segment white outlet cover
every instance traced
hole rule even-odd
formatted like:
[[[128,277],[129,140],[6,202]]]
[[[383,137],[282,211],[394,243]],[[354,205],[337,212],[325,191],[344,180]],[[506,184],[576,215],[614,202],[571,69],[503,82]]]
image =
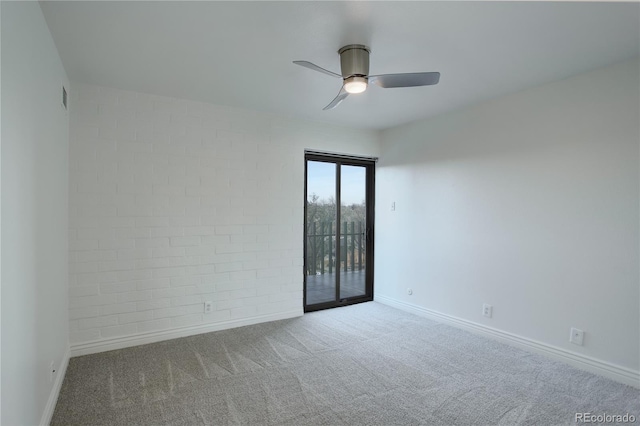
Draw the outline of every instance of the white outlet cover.
[[[575,344],[581,346],[583,345],[584,335],[584,331],[576,328],[571,328],[570,333],[570,342]]]
[[[490,318],[492,317],[492,306],[487,304],[483,304],[483,310],[482,312],[483,316]]]
[[[49,371],[50,373],[49,378],[49,382],[52,383],[56,371],[55,370],[55,362],[53,361],[50,362]]]

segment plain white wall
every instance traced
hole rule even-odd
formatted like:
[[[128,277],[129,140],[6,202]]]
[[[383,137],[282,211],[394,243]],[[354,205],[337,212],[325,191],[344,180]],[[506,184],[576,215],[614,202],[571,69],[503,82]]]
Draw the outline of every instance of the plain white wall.
[[[377,173],[376,250],[376,295],[407,303],[497,329],[638,371],[640,356],[639,211],[639,89],[640,75],[638,61],[632,61],[569,78],[417,123],[384,131]],[[571,326],[585,330],[584,347],[568,343]],[[493,319],[482,317],[482,303],[493,304]],[[391,202],[396,202],[396,211],[390,211]]]
[[[38,2],[1,2],[2,106],[2,154],[1,158],[2,234],[1,238],[2,320],[1,350],[2,356],[2,408],[1,421],[3,425],[32,425],[40,423],[53,386],[49,379],[49,363],[53,360],[58,371],[68,348],[68,117],[61,103],[62,85],[67,83],[66,75],[39,6]]]
[[[70,327],[73,354],[105,350],[104,342],[120,347],[168,337],[167,332],[190,334],[209,330],[302,315],[304,168],[304,148],[373,156],[379,151],[378,133],[297,121],[266,114],[182,100],[73,83],[70,129]],[[213,301],[213,313],[203,314],[204,301]]]

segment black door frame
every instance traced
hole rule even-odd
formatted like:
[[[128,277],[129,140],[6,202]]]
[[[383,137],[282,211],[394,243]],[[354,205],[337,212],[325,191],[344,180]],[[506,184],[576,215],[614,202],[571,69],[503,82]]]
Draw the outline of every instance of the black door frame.
[[[304,213],[303,248],[303,303],[304,313],[370,301],[373,301],[374,271],[374,220],[375,213],[374,209],[375,203],[375,159],[363,158],[342,155],[305,152]],[[361,166],[365,167],[366,182],[365,197],[366,222],[365,237],[365,295],[340,299],[340,272],[336,273],[336,298],[332,301],[307,305],[307,240],[307,202],[308,198],[307,189],[307,167],[308,161],[314,161],[331,163],[336,165],[336,246],[336,258],[341,259],[341,246],[340,242],[341,232],[339,222],[341,215],[341,165]]]

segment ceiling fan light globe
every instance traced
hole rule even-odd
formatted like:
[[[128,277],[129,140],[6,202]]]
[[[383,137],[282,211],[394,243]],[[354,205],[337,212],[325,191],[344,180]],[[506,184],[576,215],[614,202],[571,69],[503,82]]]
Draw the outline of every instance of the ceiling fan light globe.
[[[356,77],[349,77],[344,80],[344,87],[345,91],[351,94],[356,94],[364,92],[367,88],[368,83],[366,77],[360,77],[354,76]]]

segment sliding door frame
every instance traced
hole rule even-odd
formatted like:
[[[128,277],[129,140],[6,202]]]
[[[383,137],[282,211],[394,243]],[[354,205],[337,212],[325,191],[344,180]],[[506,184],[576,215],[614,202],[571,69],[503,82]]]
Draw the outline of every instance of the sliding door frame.
[[[313,153],[305,152],[304,213],[303,248],[303,307],[305,313],[320,310],[366,302],[373,300],[374,280],[374,241],[375,207],[375,158],[364,158],[334,154]],[[365,195],[365,216],[366,220],[365,235],[365,295],[346,298],[340,298],[340,278],[339,265],[336,274],[335,288],[336,292],[335,300],[311,305],[307,305],[307,214],[308,194],[307,190],[308,182],[308,161],[331,163],[336,165],[335,193],[336,197],[336,259],[341,259],[342,253],[340,218],[341,214],[341,165],[365,167],[366,184]]]

